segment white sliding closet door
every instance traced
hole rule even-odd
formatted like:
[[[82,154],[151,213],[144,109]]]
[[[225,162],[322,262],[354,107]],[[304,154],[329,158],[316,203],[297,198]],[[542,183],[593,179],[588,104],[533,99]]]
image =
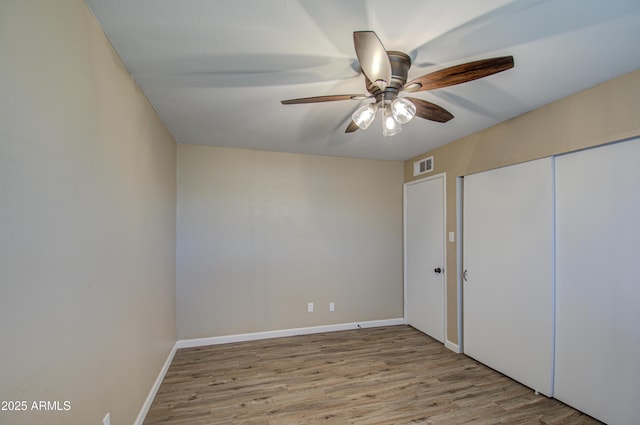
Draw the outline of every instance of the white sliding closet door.
[[[635,140],[592,149],[557,157],[557,256],[556,277],[557,293],[556,328],[555,397],[611,425],[640,423],[640,167],[640,140]]]
[[[553,393],[553,210],[553,158],[546,158],[464,177],[463,221],[463,260],[466,277],[463,287],[463,307],[464,351],[468,355],[546,395]]]

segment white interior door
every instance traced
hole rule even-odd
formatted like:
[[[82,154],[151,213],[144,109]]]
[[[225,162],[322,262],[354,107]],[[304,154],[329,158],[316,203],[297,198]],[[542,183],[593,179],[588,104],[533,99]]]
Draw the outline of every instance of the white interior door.
[[[404,225],[405,255],[405,312],[408,324],[427,334],[440,342],[444,342],[445,331],[444,308],[445,298],[444,293],[445,277],[444,266],[445,234],[444,219],[444,207],[445,179],[443,175],[431,179],[405,184],[405,221]]]
[[[640,423],[640,272],[637,265],[640,255],[640,169],[637,162],[640,157],[640,139],[569,154],[556,159],[557,226],[556,253],[556,360],[555,397],[611,425]]]
[[[553,394],[553,243],[553,158],[538,160],[471,175],[464,177],[463,212],[463,258],[466,280],[463,284],[463,319],[464,351],[468,355],[546,395]]]

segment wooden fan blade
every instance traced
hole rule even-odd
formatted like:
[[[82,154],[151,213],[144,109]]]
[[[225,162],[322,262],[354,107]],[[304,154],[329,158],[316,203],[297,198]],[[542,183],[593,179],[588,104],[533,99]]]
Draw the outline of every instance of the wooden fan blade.
[[[358,94],[346,94],[344,95],[333,95],[319,96],[303,98],[284,100],[281,101],[282,104],[297,104],[314,103],[334,101],[349,100],[357,100],[362,99],[368,97]]]
[[[433,121],[440,122],[444,123],[452,119],[453,115],[449,112],[443,108],[435,104],[418,98],[405,97],[415,104],[416,108],[416,116]]]
[[[362,71],[369,80],[374,83],[382,90],[391,82],[392,74],[391,62],[386,50],[376,34],[372,31],[357,31],[353,33],[355,51]]]
[[[359,127],[352,119],[349,124],[345,130],[345,133],[351,133],[356,131],[360,128]]]
[[[450,67],[421,76],[405,84],[405,90],[412,92],[437,89],[470,81],[481,78],[513,68],[514,64],[513,56],[506,56],[475,61],[462,64]]]

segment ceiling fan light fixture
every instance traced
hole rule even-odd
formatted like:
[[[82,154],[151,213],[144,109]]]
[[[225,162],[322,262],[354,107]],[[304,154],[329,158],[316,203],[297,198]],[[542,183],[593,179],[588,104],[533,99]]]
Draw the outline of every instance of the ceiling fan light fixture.
[[[377,103],[370,103],[359,108],[353,113],[352,117],[353,121],[357,124],[360,129],[366,130],[374,120],[378,107]]]
[[[416,114],[416,107],[414,103],[407,99],[401,98],[397,98],[391,103],[390,107],[393,117],[397,122],[401,124],[405,124],[409,122]]]
[[[401,124],[394,118],[392,111],[390,107],[385,107],[383,110],[382,125],[383,123],[383,136],[388,137],[393,136],[401,132],[402,130]]]

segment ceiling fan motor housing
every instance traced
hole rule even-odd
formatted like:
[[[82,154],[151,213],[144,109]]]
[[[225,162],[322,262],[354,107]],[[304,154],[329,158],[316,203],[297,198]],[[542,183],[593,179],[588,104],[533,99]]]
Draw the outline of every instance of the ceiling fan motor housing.
[[[375,97],[377,102],[383,100],[392,100],[396,98],[398,94],[403,88],[407,80],[408,72],[411,65],[411,59],[407,54],[397,51],[387,51],[388,56],[391,64],[392,74],[391,80],[384,90],[381,90],[376,84],[372,82],[365,76],[365,79],[367,91]]]

